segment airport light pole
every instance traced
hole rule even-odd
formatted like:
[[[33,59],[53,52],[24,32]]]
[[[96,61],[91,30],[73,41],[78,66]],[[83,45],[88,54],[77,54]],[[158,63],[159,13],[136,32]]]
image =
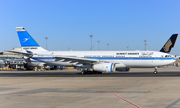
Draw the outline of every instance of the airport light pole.
[[[48,37],[45,37],[46,41],[46,50],[48,50],[47,47],[47,41]]]
[[[147,42],[146,44],[147,40],[144,40],[145,46],[145,50],[146,52],[146,48]]]
[[[90,50],[92,51],[92,39],[93,35],[89,35],[91,39],[91,46]]]
[[[68,50],[70,50],[70,47],[68,47]]]
[[[100,49],[100,44],[99,46],[100,41],[96,41],[98,42],[98,52]]]
[[[107,43],[107,50],[109,50],[109,43]]]

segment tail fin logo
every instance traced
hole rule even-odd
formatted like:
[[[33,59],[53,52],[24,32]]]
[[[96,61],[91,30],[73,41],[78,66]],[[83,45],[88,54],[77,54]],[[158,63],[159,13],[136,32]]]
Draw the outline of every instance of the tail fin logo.
[[[171,40],[169,40],[163,48],[165,52],[168,52],[170,47],[172,44]]]
[[[179,34],[172,34],[172,35],[161,49],[160,52],[169,53],[170,52],[172,48],[174,48],[178,35]]]
[[[29,40],[29,38],[24,38],[24,41],[22,42],[25,42]]]

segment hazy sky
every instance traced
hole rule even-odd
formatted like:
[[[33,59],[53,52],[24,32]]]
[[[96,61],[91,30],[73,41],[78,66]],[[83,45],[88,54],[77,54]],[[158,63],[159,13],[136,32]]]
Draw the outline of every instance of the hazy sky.
[[[0,34],[1,38],[0,45],[0,51],[10,50],[15,47],[20,47],[19,41],[15,27],[19,27],[23,26],[39,44],[41,46],[44,48],[46,47],[46,42],[45,37],[49,37],[48,42],[48,50],[68,50],[68,47],[73,50],[90,50],[91,42],[89,35],[94,35],[93,42],[94,50],[98,49],[98,41],[100,41],[100,50],[107,50],[107,43],[109,43],[109,50],[127,50],[127,46],[129,46],[129,50],[144,50],[144,41],[142,40],[147,40],[147,49],[152,50],[159,51],[165,43],[173,33],[180,33],[180,0],[0,0]],[[178,39],[175,48],[173,48],[171,54],[180,55],[180,39]]]

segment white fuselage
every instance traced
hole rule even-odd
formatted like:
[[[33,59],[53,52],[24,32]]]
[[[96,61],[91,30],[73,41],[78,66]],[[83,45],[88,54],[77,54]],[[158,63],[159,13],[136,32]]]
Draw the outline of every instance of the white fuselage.
[[[99,62],[103,61],[103,62],[105,61],[113,63],[121,63],[125,65],[125,67],[154,67],[167,65],[173,63],[175,60],[174,56],[169,54],[155,51],[33,51],[33,54],[38,54],[33,56],[33,59],[50,64],[54,65],[69,66],[76,66],[77,63],[71,63],[71,61],[62,62],[64,61],[62,60],[58,60],[53,58],[53,56],[58,56],[56,55],[62,56],[79,57],[83,58],[94,59],[99,60]],[[43,55],[50,55],[48,56],[41,56]],[[118,69],[118,64],[117,67]]]

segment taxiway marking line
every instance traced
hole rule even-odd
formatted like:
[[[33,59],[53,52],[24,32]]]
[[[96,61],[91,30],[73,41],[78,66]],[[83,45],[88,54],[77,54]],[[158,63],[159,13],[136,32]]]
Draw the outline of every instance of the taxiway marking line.
[[[100,93],[104,93],[106,91],[99,91],[101,92],[97,92]]]
[[[177,100],[166,107],[164,108],[170,108],[174,105],[180,101],[180,99]]]
[[[116,93],[121,93],[125,91],[120,91]]]
[[[140,107],[130,102],[119,96],[115,94],[113,95],[115,96],[126,102],[131,105],[132,105],[137,108],[141,108]]]

